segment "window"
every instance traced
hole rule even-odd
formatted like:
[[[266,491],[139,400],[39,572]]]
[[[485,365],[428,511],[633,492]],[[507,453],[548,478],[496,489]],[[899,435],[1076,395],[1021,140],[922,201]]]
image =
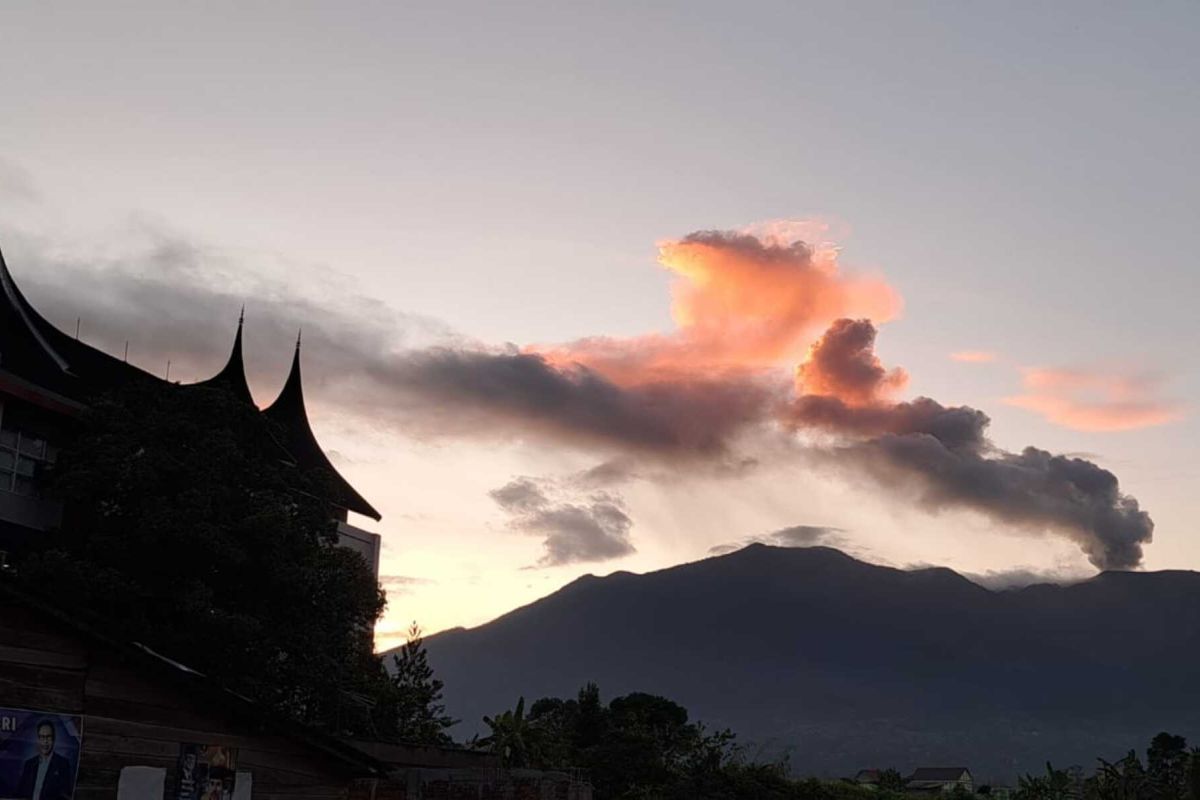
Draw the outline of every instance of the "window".
[[[23,496],[35,496],[39,493],[36,481],[39,471],[54,461],[54,450],[45,439],[13,430],[0,430],[0,490],[10,491]]]

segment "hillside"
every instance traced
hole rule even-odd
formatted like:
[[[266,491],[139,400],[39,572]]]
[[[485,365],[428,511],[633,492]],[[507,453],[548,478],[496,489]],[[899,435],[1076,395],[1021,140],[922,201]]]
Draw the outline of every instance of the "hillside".
[[[1073,586],[1040,585],[1012,591],[988,591],[947,569],[900,570],[864,563],[830,548],[783,549],[754,544],[734,553],[643,575],[588,576],[479,628],[450,630],[427,640],[431,662],[445,682],[449,711],[465,721],[456,733],[469,736],[482,716],[511,706],[517,697],[570,696],[587,680],[598,682],[606,698],[638,689],[675,698],[712,727],[729,726],[766,753],[788,752],[795,771],[839,776],[867,766],[968,763],[980,778],[1007,778],[1019,770],[1038,769],[1045,760],[1091,766],[1096,756],[1117,757],[1164,728],[1196,738],[1200,735],[1200,686],[1192,666],[1200,661],[1200,574],[1191,572],[1107,573]]]

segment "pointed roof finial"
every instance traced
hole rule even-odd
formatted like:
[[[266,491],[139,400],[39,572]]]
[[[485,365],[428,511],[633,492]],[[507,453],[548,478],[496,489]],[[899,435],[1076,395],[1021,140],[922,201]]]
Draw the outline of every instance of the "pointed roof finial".
[[[299,351],[301,347],[302,328],[298,329],[296,344],[296,351]]]
[[[229,357],[224,367],[213,377],[200,382],[195,385],[206,386],[221,385],[232,391],[239,399],[254,406],[253,396],[249,388],[245,372],[242,341],[243,337],[244,305],[239,318],[232,349]]]

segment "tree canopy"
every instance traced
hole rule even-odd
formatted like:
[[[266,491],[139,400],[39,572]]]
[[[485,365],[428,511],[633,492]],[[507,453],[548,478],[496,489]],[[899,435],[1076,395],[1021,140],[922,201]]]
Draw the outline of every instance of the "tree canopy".
[[[337,733],[394,736],[396,725],[387,676],[373,651],[372,628],[386,601],[369,567],[357,553],[336,546],[336,522],[324,498],[328,476],[301,471],[285,456],[279,431],[261,413],[220,388],[136,385],[95,401],[82,422],[82,430],[60,455],[52,489],[67,502],[63,527],[19,566],[25,583],[61,603],[102,616],[111,631],[151,646],[296,719]]]

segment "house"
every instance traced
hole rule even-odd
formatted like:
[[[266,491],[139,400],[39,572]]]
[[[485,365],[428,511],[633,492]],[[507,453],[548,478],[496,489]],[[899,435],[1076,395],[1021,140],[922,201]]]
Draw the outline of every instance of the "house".
[[[157,787],[150,796],[198,797],[219,783],[236,795],[271,800],[289,798],[347,798],[355,787],[388,777],[394,767],[348,743],[278,717],[248,699],[228,691],[209,678],[142,645],[115,638],[12,585],[11,577],[0,572],[0,797],[23,796],[30,766],[40,756],[51,758],[57,796],[83,800],[115,797],[123,781],[149,774]]]
[[[168,382],[59,330],[35,309],[21,292],[0,253],[0,551],[17,552],[37,540],[39,533],[59,526],[63,513],[62,505],[43,490],[61,447],[69,443],[78,428],[78,419],[95,397],[131,384],[164,384]],[[378,575],[380,537],[350,523],[350,512],[379,522],[381,515],[331,464],[312,431],[305,404],[301,375],[301,352],[298,338],[289,375],[278,397],[261,411],[281,430],[280,460],[305,471],[318,471],[328,477],[329,512],[338,524],[339,544],[359,552]],[[251,407],[257,407],[246,380],[242,355],[242,322],[240,318],[231,352],[225,365],[215,376],[192,385],[198,391],[220,387]]]
[[[877,769],[866,769],[858,771],[853,780],[856,784],[873,788],[877,787],[880,780],[881,770]]]
[[[971,774],[966,767],[922,767],[917,769],[906,779],[905,786],[906,790],[912,792],[930,793],[951,792],[958,788],[970,792],[974,792],[974,783]]]

